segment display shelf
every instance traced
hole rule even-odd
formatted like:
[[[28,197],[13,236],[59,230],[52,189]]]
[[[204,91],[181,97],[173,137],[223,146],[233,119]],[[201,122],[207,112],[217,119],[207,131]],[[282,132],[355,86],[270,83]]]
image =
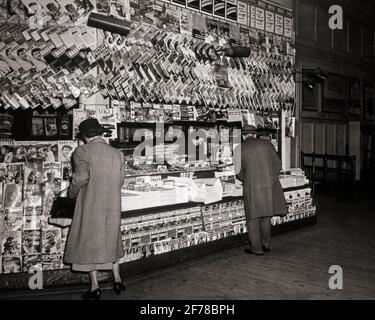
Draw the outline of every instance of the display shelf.
[[[230,249],[236,247],[247,245],[247,233],[238,235],[181,249],[125,263],[120,265],[120,272],[124,279],[129,279],[130,277],[138,275],[175,264],[180,263],[201,257],[205,255]],[[88,284],[89,282],[87,275],[78,273],[73,273],[69,270],[58,270],[54,271],[45,271],[43,279],[45,289],[72,286],[77,285]],[[11,294],[11,291],[23,289],[29,291],[28,284],[30,274],[26,273],[0,275],[0,289],[2,294]],[[271,226],[272,236],[276,236],[272,241],[277,241],[277,236],[277,235],[307,227],[316,225],[317,221],[317,215],[286,223],[282,225]],[[101,281],[110,283],[113,279],[109,274]]]
[[[299,186],[284,188],[283,189],[284,192],[288,192],[302,190],[308,188],[312,188],[312,184],[310,183],[307,184]]]
[[[187,173],[192,173],[190,172],[196,173],[200,173],[215,172],[219,171],[218,168],[211,168],[205,169],[201,168],[203,169],[192,170],[178,171],[172,171],[164,172],[166,171],[154,172],[148,172],[136,174],[125,175],[125,178],[130,178],[144,176],[156,176],[160,175],[164,176],[169,175],[173,175]]]

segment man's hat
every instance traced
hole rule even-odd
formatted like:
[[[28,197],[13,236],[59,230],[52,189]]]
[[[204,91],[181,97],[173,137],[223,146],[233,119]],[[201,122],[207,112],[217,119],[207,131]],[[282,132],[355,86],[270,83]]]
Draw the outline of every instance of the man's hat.
[[[253,133],[257,133],[257,128],[255,126],[251,125],[248,125],[243,128],[242,129],[242,134]]]
[[[89,133],[94,131],[99,133],[100,134],[104,133],[104,129],[102,125],[100,125],[100,124],[96,118],[90,118],[83,121],[79,124],[79,137],[91,135]]]

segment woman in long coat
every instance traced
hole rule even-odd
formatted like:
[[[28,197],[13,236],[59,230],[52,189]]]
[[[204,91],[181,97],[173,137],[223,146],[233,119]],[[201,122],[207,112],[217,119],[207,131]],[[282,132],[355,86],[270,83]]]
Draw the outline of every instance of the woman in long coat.
[[[73,171],[72,178],[68,193],[70,198],[76,198],[76,205],[74,215],[68,236],[64,259],[66,263],[72,264],[72,270],[82,272],[90,272],[91,289],[82,298],[100,298],[101,293],[98,283],[98,270],[113,270],[115,283],[114,290],[118,294],[124,289],[119,272],[119,259],[124,255],[120,229],[121,219],[121,189],[124,177],[124,161],[122,152],[108,145],[101,136],[103,129],[96,119],[89,119],[82,122],[79,127],[80,132],[86,144],[78,147],[73,154]]]

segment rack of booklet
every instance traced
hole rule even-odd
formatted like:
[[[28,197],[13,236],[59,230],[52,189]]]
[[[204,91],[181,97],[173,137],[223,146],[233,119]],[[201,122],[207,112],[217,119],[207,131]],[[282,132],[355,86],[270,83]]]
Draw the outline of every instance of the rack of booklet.
[[[9,273],[28,272],[31,266],[41,267],[45,270],[53,270],[62,268],[62,256],[66,240],[67,230],[55,227],[48,223],[48,219],[54,194],[64,189],[69,185],[69,175],[71,171],[70,156],[78,144],[74,141],[25,141],[0,141],[1,158],[0,169],[0,217],[1,273],[5,274]]]

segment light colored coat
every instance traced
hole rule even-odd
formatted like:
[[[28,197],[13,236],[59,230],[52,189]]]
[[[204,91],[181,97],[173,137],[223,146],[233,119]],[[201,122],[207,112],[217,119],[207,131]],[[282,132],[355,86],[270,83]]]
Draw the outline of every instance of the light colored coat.
[[[248,137],[241,145],[241,170],[237,177],[243,182],[243,190],[245,210],[247,219],[256,219],[261,217],[284,216],[288,213],[283,191],[278,176],[282,168],[280,159],[275,149],[269,141]]]
[[[123,183],[125,173],[124,166],[124,157],[122,152],[108,145],[103,138],[98,137],[86,144],[78,147],[73,154],[73,172],[71,184],[68,191],[70,199],[77,197],[75,210],[67,240],[64,261],[71,264],[99,264],[115,262],[124,255],[120,231],[121,219],[121,187]]]

